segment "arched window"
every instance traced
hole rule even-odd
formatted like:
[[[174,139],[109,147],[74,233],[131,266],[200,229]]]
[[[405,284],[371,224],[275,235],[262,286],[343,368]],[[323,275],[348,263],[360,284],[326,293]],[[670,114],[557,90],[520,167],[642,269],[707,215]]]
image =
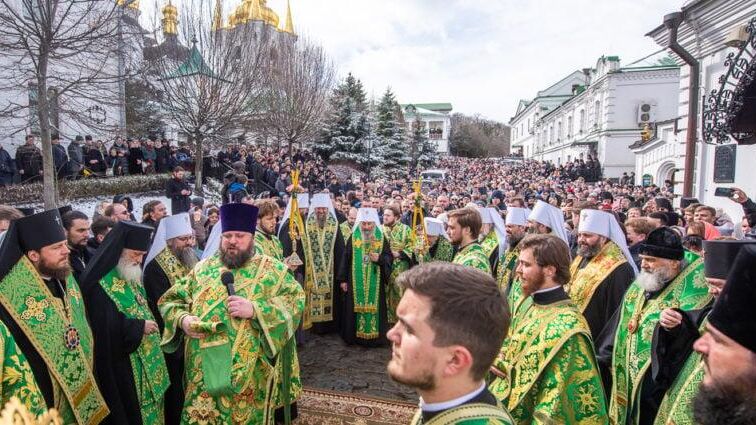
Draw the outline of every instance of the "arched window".
[[[601,120],[602,113],[601,108],[601,102],[600,100],[596,100],[594,106],[594,125],[595,127],[599,127]]]
[[[584,109],[579,110],[579,132],[581,133],[585,130],[586,122],[586,114]]]
[[[568,139],[572,137],[573,133],[573,118],[571,114],[567,119],[567,137]]]

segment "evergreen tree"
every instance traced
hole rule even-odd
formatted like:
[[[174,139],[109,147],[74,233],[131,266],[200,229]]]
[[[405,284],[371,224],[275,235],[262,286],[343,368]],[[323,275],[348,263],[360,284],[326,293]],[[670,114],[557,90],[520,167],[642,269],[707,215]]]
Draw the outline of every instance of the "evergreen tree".
[[[407,144],[404,129],[399,120],[401,112],[397,100],[389,87],[377,106],[375,113],[376,124],[374,128],[379,148],[377,150],[383,163],[383,167],[387,173],[391,174],[402,173],[409,162],[410,158],[407,153]]]
[[[428,138],[427,128],[424,122],[418,118],[413,122],[412,129],[412,146],[411,150],[413,159],[412,164],[414,169],[421,168],[427,168],[432,166],[437,162],[438,155],[436,143]]]
[[[338,85],[334,90],[329,101],[330,105],[330,110],[327,116],[319,138],[312,146],[313,150],[326,161],[346,161],[358,163],[363,163],[365,156],[365,139],[369,133],[369,126],[365,99],[366,95],[361,82],[350,73],[345,80]]]

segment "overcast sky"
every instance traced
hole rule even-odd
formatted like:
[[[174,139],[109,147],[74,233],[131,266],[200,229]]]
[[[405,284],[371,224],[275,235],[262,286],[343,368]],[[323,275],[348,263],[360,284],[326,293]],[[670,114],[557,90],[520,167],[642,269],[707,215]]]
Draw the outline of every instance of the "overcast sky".
[[[321,43],[337,65],[341,76],[351,72],[363,81],[369,95],[379,96],[390,85],[401,103],[452,102],[455,111],[471,114],[477,113],[506,123],[514,112],[519,98],[531,99],[537,91],[545,88],[575,70],[594,65],[600,55],[618,55],[625,65],[659,49],[645,33],[661,24],[664,14],[680,9],[684,0],[520,0],[290,0],[296,31]],[[268,4],[284,19],[286,0],[269,0]],[[241,1],[223,0],[228,12]]]

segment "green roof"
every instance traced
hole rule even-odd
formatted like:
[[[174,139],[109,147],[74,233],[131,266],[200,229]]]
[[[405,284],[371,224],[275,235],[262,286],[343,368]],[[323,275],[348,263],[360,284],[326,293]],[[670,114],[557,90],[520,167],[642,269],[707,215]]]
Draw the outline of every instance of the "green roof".
[[[203,75],[214,78],[217,78],[211,68],[205,63],[204,59],[195,44],[190,51],[186,60],[174,71],[163,77],[164,79],[168,79],[198,75]]]
[[[412,103],[412,105],[418,108],[431,110],[434,111],[450,112],[453,108],[451,103]],[[403,104],[401,108],[404,108],[410,104]]]

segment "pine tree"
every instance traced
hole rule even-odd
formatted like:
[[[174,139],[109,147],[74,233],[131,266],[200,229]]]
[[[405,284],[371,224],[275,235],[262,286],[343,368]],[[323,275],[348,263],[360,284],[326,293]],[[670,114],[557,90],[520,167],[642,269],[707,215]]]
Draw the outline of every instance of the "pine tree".
[[[425,168],[433,166],[436,162],[438,158],[438,155],[436,143],[428,138],[426,123],[422,121],[418,118],[413,122],[412,129],[412,160],[413,168],[417,169],[418,167]]]
[[[330,99],[330,111],[326,119],[319,139],[312,146],[313,150],[326,161],[346,161],[358,163],[363,163],[365,156],[365,139],[369,133],[369,126],[365,99],[366,95],[361,82],[350,73],[345,80],[334,89]]]
[[[384,170],[389,174],[401,173],[405,170],[405,166],[409,163],[410,159],[406,152],[407,146],[404,129],[399,121],[400,117],[400,108],[390,87],[384,94],[376,109],[375,114],[376,123],[375,128],[375,133],[377,140],[379,146],[377,150],[383,163]]]

